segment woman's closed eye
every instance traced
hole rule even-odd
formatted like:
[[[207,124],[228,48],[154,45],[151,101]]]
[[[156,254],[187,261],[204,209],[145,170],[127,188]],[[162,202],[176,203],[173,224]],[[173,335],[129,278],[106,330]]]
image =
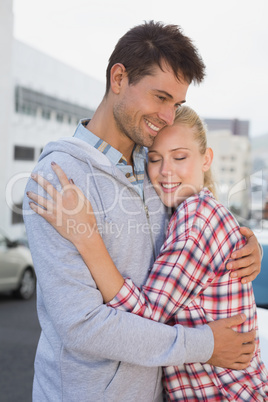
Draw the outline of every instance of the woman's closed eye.
[[[154,163],[159,162],[162,160],[160,159],[149,159],[148,162],[150,163]]]

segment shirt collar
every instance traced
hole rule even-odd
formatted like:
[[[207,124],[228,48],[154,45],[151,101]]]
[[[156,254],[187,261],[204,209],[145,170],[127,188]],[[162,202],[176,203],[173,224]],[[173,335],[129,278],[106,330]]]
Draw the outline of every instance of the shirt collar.
[[[91,145],[107,156],[111,163],[115,165],[127,165],[127,162],[123,154],[106,142],[98,137],[90,131],[85,127],[90,120],[89,119],[81,120],[75,131],[74,136],[75,137],[82,140]],[[134,166],[141,163],[141,159],[143,163],[146,158],[146,150],[143,146],[135,145],[133,151],[133,156]]]

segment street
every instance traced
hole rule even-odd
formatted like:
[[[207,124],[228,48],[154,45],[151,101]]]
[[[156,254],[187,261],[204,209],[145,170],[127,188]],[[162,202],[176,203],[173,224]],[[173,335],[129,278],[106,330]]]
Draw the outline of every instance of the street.
[[[0,402],[30,402],[32,399],[32,385],[34,369],[34,358],[40,332],[36,311],[36,299],[34,298],[28,301],[17,300],[7,296],[1,295],[0,298]]]
[[[40,332],[36,311],[36,298],[29,301],[23,301],[12,299],[11,297],[0,295],[0,402],[31,402],[32,398],[32,385],[34,369],[34,360],[35,352]],[[268,319],[268,310],[258,308],[258,312],[260,331],[262,358],[268,368],[268,329],[267,325]]]

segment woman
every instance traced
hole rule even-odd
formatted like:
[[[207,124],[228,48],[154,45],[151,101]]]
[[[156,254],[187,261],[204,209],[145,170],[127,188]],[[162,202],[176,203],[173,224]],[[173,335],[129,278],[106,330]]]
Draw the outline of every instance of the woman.
[[[83,205],[81,211],[74,215],[77,224],[87,221],[95,231],[89,239],[87,235],[74,236],[64,227],[57,227],[52,210],[49,217],[43,209],[31,202],[32,209],[47,219],[64,237],[73,242],[82,256],[106,302],[111,306],[172,325],[178,323],[188,326],[194,326],[242,312],[246,314],[247,320],[237,331],[245,332],[257,327],[256,307],[251,283],[242,284],[239,279],[231,279],[225,266],[232,252],[242,246],[245,242],[239,231],[238,225],[231,213],[213,197],[214,187],[210,171],[213,155],[212,150],[207,148],[205,127],[197,114],[189,107],[182,107],[177,114],[173,125],[162,130],[156,138],[148,153],[148,173],[151,181],[163,203],[167,206],[175,209],[169,224],[165,242],[151,270],[146,283],[141,289],[137,288],[130,278],[123,278],[113,263],[98,232],[94,215],[86,213],[89,203],[71,181],[70,186]],[[257,338],[257,347],[250,365],[246,370],[231,370],[200,363],[188,364],[178,367],[163,367],[163,381],[169,399],[176,401],[259,401],[268,400],[267,372],[260,358],[259,342]],[[29,197],[44,207],[49,207],[48,201],[30,193]],[[62,175],[58,166],[54,164],[54,170]],[[98,264],[93,264],[96,259]]]

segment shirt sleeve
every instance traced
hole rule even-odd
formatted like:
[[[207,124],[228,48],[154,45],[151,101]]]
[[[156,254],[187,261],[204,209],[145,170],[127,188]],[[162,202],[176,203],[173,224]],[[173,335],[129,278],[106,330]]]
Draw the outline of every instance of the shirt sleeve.
[[[206,289],[216,276],[226,272],[225,265],[234,247],[239,247],[243,244],[237,223],[228,210],[208,196],[202,197],[195,196],[186,201],[183,205],[174,215],[169,226],[166,240],[144,286],[140,290],[128,277],[119,292],[108,305],[128,311],[156,321],[167,322],[178,310],[186,307],[195,298]]]

